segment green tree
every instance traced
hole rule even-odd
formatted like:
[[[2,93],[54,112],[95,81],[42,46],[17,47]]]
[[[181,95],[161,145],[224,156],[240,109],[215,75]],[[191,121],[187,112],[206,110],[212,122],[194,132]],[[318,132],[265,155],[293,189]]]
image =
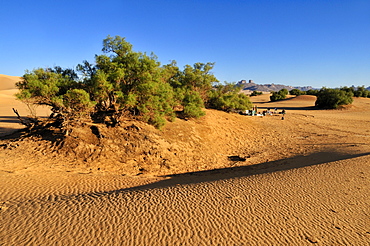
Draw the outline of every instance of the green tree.
[[[299,95],[304,95],[307,93],[305,91],[301,91],[301,90],[295,88],[295,89],[290,90],[289,93],[290,95],[301,96]]]
[[[253,96],[261,95],[264,94],[260,91],[254,91],[250,94],[251,98]]]
[[[74,70],[57,67],[50,69],[37,69],[24,75],[23,80],[17,85],[21,92],[16,96],[20,99],[36,104],[49,105],[55,113],[69,119],[78,118],[83,116],[92,117],[93,120],[108,123],[113,126],[119,124],[121,117],[126,116],[135,118],[154,125],[159,128],[168,120],[173,120],[175,116],[175,111],[180,110],[186,118],[199,117],[204,115],[204,103],[208,101],[209,93],[214,83],[218,81],[212,72],[215,63],[196,63],[192,66],[186,65],[181,72],[174,60],[169,64],[162,66],[155,55],[132,51],[132,46],[125,38],[108,36],[103,42],[103,55],[96,55],[94,64],[85,61],[77,66],[77,71],[83,76],[79,78]]]
[[[241,88],[236,86],[237,85],[230,83],[232,84],[227,84],[223,85],[219,84],[212,89],[209,93],[209,99],[207,103],[207,107],[229,112],[234,110],[239,111],[239,110],[243,111],[247,109],[252,109],[252,104],[250,101],[248,96],[240,92]]]
[[[19,99],[23,101],[27,100],[32,102],[33,104],[50,106],[52,111],[57,114],[68,116],[72,115],[74,110],[81,106],[85,110],[91,110],[91,108],[94,103],[90,101],[88,93],[81,88],[79,88],[79,83],[75,81],[76,77],[74,72],[69,69],[67,71],[60,68],[56,66],[56,70],[39,68],[32,71],[27,71],[22,78],[22,80],[16,84],[21,91],[15,95]],[[71,100],[72,95],[78,96],[73,102],[75,102],[80,106],[74,105]]]
[[[335,109],[339,107],[337,106],[351,104],[353,101],[353,93],[351,92],[347,92],[343,90],[337,89],[329,89],[324,87],[319,91],[317,95],[317,99],[315,103],[316,106],[320,108]]]
[[[316,96],[318,94],[319,90],[315,89],[310,89],[306,91],[307,96],[308,95],[312,95]]]
[[[103,55],[99,55],[95,57],[95,68],[86,62],[78,67],[85,76],[84,82],[87,86],[92,97],[97,102],[96,106],[97,110],[95,116],[98,119],[104,119],[108,116],[114,124],[119,123],[121,116],[128,114],[158,127],[162,127],[166,119],[174,119],[174,100],[173,89],[165,78],[163,81],[164,71],[154,54],[148,55],[146,53],[136,52],[132,50],[132,45],[123,38],[118,36],[112,37],[108,36],[103,42]]]
[[[272,96],[271,94],[270,99],[272,101],[282,100],[285,99],[288,94],[289,93],[287,89],[281,89],[280,91],[276,92],[272,92]]]
[[[369,97],[370,93],[370,91],[366,90],[364,86],[359,86],[361,87],[357,87],[357,89],[353,92],[355,97]]]
[[[352,87],[343,86],[345,87],[341,87],[340,90],[347,92],[353,93],[354,95],[355,89],[352,85]]]

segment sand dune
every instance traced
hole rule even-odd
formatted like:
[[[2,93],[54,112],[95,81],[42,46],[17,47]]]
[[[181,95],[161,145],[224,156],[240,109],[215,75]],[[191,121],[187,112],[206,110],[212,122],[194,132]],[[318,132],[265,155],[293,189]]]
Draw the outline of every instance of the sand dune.
[[[23,103],[17,100],[14,96],[18,91],[16,88],[16,83],[22,78],[15,76],[0,75],[0,137],[8,134],[16,130],[24,128],[24,126],[20,124],[13,110],[14,107],[19,112],[21,116],[29,116],[30,112],[29,108]],[[37,116],[46,116],[50,114],[50,110],[46,107],[42,107],[34,107],[36,110]]]
[[[112,163],[85,163],[81,165],[73,161],[56,161],[53,156],[57,153],[45,151],[43,141],[34,142],[26,140],[19,142],[14,139],[0,140],[0,245],[313,245],[370,245],[370,134],[370,99],[356,98],[352,107],[339,110],[311,110],[316,98],[309,96],[294,97],[288,100],[271,103],[265,95],[253,99],[260,108],[287,108],[287,114],[284,121],[279,115],[260,117],[250,117],[208,110],[206,117],[196,121],[176,121],[167,125],[161,134],[180,150],[178,154],[184,157],[191,152],[202,153],[207,157],[214,153],[207,163],[202,158],[184,159],[183,164],[169,165],[168,173],[153,172],[135,176],[117,170]],[[0,118],[6,116],[14,100],[10,94],[5,96],[0,92]],[[229,161],[227,156],[246,156],[246,161]],[[0,125],[7,130],[16,122],[8,122],[9,126]]]
[[[20,81],[21,77],[16,76],[12,76],[4,75],[0,74],[0,91],[3,90],[4,90],[16,89],[16,85],[15,87],[16,82]]]

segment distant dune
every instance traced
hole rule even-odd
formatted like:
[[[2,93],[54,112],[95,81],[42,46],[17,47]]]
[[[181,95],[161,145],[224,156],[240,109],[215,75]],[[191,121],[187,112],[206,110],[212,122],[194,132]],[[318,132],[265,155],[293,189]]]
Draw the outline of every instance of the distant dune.
[[[0,137],[4,135],[8,134],[18,129],[24,128],[24,126],[20,124],[13,111],[13,107],[18,111],[21,116],[26,116],[30,115],[30,111],[28,107],[14,96],[18,91],[15,84],[22,79],[17,76],[12,76],[0,74]],[[50,109],[45,106],[35,106],[37,116],[44,117],[50,115]]]
[[[0,90],[5,90],[16,89],[15,83],[16,84],[21,78],[22,77],[15,76],[11,76],[0,74]]]

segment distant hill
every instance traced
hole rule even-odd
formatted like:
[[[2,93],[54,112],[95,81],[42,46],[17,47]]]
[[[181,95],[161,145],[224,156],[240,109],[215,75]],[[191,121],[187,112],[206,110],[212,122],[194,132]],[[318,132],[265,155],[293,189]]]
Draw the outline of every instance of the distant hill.
[[[21,77],[15,76],[11,76],[0,74],[0,90],[5,90],[16,89],[16,85],[15,87],[16,82],[20,81]]]
[[[242,80],[240,81],[236,84],[242,86],[242,90],[249,91],[258,91],[265,92],[278,91],[282,89],[286,89],[289,91],[293,89],[298,89],[304,91],[306,91],[314,88],[310,87],[312,86],[296,87],[283,85],[277,84],[257,84],[252,81],[247,82],[244,80]]]

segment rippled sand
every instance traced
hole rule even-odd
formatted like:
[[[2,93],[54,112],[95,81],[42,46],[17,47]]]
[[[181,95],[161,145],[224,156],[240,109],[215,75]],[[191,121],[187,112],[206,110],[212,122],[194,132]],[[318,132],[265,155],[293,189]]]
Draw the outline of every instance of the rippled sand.
[[[239,169],[199,174],[177,176],[166,179],[146,179],[149,184],[136,186],[141,180],[111,176],[107,177],[72,175],[63,177],[63,182],[58,174],[48,174],[49,181],[37,175],[20,177],[2,184],[2,199],[8,201],[2,206],[7,208],[1,211],[2,228],[0,238],[4,245],[203,245],[308,245],[316,242],[322,245],[366,245],[370,242],[369,213],[369,180],[370,166],[369,157],[365,155],[353,156],[336,156],[337,161],[280,171],[268,170]],[[16,190],[8,193],[6,187],[20,184]],[[293,165],[298,160],[292,159],[285,161]],[[27,180],[29,184],[21,184],[22,180]],[[312,161],[309,156],[306,161]]]

